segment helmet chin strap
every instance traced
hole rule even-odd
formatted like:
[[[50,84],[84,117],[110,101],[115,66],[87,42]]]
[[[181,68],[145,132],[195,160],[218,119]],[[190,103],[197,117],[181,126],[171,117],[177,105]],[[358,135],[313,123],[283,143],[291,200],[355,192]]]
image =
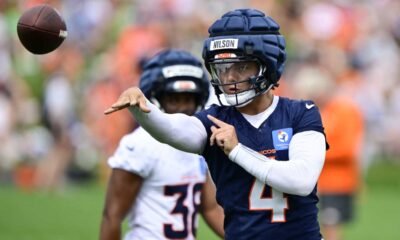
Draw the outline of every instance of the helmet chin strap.
[[[241,94],[228,94],[224,93],[225,98],[227,103],[231,106],[239,107],[243,107],[251,103],[256,97],[268,92],[273,86],[273,84],[270,84],[268,88],[266,90],[256,93],[256,91],[255,89],[241,93],[243,96],[237,96]],[[242,102],[238,99],[243,99],[243,102]],[[242,93],[248,93],[245,95]],[[221,100],[220,103],[221,105]]]
[[[228,105],[233,106],[239,107],[243,107],[251,103],[256,97],[265,93],[269,91],[274,85],[275,84],[270,83],[268,87],[266,87],[267,81],[265,79],[261,82],[259,86],[254,83],[258,80],[256,79],[264,78],[263,75],[264,70],[265,72],[265,67],[260,70],[259,76],[250,78],[248,82],[253,82],[253,85],[255,85],[259,87],[254,87],[253,89],[236,94],[228,94],[224,92],[222,88],[220,88],[222,93],[223,93],[226,101]],[[220,104],[222,104],[219,98]]]
[[[256,95],[256,93],[255,89],[247,91],[237,94],[228,94],[224,93],[225,98],[227,103],[231,106],[233,106],[242,107],[247,105],[252,102]]]

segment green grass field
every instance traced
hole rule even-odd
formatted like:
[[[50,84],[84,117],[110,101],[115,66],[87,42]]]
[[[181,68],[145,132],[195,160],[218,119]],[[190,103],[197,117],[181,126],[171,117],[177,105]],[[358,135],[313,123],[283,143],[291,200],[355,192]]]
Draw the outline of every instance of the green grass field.
[[[52,194],[25,192],[6,186],[0,186],[0,239],[9,240],[79,240],[98,239],[100,219],[103,204],[104,188],[96,185],[84,186],[71,186],[62,193]],[[364,190],[359,198],[356,221],[346,227],[345,232],[346,239],[356,240],[375,239],[395,240],[400,238],[400,229],[398,228],[400,220],[400,164],[381,163],[371,167],[368,173]],[[201,221],[198,234],[198,239],[205,239],[209,240],[218,239]]]

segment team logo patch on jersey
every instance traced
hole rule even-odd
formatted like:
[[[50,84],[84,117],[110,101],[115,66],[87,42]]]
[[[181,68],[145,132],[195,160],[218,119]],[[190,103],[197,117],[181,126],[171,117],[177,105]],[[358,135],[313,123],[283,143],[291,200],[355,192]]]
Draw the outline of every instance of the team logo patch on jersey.
[[[287,150],[293,134],[293,129],[291,128],[286,128],[284,129],[280,129],[272,131],[273,143],[276,150]]]
[[[217,39],[219,40],[215,40],[211,41],[210,46],[210,51],[224,49],[237,49],[238,47],[238,39]]]

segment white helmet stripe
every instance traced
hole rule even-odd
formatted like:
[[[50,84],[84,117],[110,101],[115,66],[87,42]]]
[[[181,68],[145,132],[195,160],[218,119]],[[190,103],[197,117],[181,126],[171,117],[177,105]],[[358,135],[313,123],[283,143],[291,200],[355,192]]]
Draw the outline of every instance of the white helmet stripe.
[[[179,77],[187,77],[202,78],[203,74],[203,72],[202,68],[190,65],[172,65],[174,66],[169,66],[162,68],[162,72],[164,77],[166,78]]]

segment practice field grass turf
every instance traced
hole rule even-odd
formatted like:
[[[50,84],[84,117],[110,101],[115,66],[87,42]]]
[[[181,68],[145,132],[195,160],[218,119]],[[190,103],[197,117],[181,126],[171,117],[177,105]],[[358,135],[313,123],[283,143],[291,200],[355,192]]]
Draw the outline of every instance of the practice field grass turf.
[[[79,240],[98,239],[98,235],[104,198],[105,187],[96,185],[84,186],[71,186],[61,193],[24,192],[8,186],[0,185],[0,239],[9,240]],[[363,192],[359,198],[357,209],[356,221],[346,227],[345,232],[346,239],[354,240],[377,239],[393,240],[400,239],[400,231],[398,227],[400,220],[400,209],[398,205],[400,201],[400,164],[380,163],[371,167],[368,174]],[[198,232],[198,239],[219,239],[201,222]]]

